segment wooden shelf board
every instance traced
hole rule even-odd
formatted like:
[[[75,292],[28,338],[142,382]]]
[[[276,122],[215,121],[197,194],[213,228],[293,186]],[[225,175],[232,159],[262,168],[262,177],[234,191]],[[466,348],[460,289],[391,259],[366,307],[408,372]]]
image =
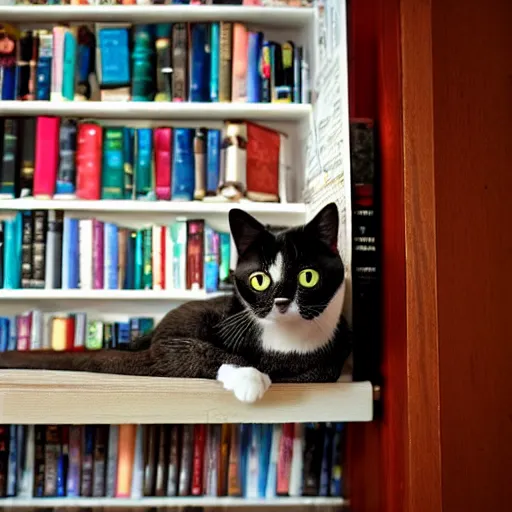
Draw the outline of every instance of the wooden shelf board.
[[[311,105],[307,104],[236,103],[203,103],[181,102],[153,102],[75,101],[66,102],[48,101],[0,101],[0,116],[4,117],[17,116],[54,116],[107,119],[156,120],[176,121],[180,120],[195,121],[248,119],[258,121],[295,121],[306,119],[312,111]]]
[[[18,508],[25,507],[43,508],[58,507],[124,507],[135,508],[200,506],[220,507],[277,506],[281,507],[300,506],[338,506],[343,505],[347,502],[341,497],[283,497],[259,499],[232,497],[145,497],[138,499],[108,498],[12,498],[0,499],[0,507]]]
[[[223,389],[220,383],[212,380],[122,376],[77,372],[64,372],[37,370],[1,370],[0,375],[0,423],[11,424],[53,424],[194,423],[258,423],[348,421],[371,421],[373,413],[372,385],[368,382],[315,384],[274,384],[261,400],[253,404],[242,403],[230,392]]]
[[[280,8],[240,6],[211,6],[167,5],[99,5],[95,6],[55,5],[17,5],[0,7],[0,19],[7,22],[36,23],[64,22],[68,23],[79,22],[104,22],[161,23],[225,21],[238,22],[268,27],[291,28],[302,28],[312,23],[315,18],[315,10],[311,8]]]

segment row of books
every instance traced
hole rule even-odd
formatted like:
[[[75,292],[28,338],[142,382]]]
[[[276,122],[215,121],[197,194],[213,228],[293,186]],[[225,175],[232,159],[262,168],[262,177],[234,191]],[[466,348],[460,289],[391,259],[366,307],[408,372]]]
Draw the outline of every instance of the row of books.
[[[73,26],[56,26],[51,30],[38,30],[18,31],[14,26],[4,25],[2,30],[11,43],[12,51],[0,55],[2,100],[17,100],[82,101],[86,100],[127,101],[255,102],[308,103],[309,71],[302,46],[290,41],[280,43],[266,39],[263,33],[250,31],[243,23],[214,22],[134,25],[104,24]]]
[[[7,317],[0,316],[0,352],[13,351],[26,351],[49,350],[74,352],[86,350],[101,350],[126,349],[130,341],[150,332],[154,327],[154,319],[150,317],[136,317],[108,322],[88,318],[86,313],[44,313],[40,310],[34,309],[18,315]]]
[[[199,128],[140,128],[103,126],[98,123],[53,117],[32,118],[1,118],[0,124],[0,198],[33,196],[37,198],[74,198],[91,200],[114,199],[231,201],[244,198],[254,201],[288,201],[286,182],[291,175],[288,137],[278,131],[247,121],[225,122],[222,130]]]
[[[0,496],[41,497],[102,497],[139,498],[143,496],[236,496],[250,498],[270,498],[278,496],[342,496],[342,450],[343,424],[292,424],[152,425],[44,426],[0,425]]]
[[[39,310],[35,309],[10,317],[0,317],[0,352],[13,351],[25,351],[48,350],[73,352],[87,350],[101,350],[126,349],[130,341],[150,332],[154,327],[154,319],[150,317],[136,317],[114,322],[109,322],[89,319],[85,313],[44,313]]]
[[[252,6],[275,7],[312,7],[315,0],[10,0],[10,4],[35,5],[65,5],[69,4],[74,5],[166,5],[172,4],[181,5],[231,5]]]
[[[30,288],[63,289],[103,289],[204,290],[211,292],[229,288],[230,272],[231,239],[229,233],[216,232],[202,220],[177,220],[169,226],[156,225],[135,230],[94,219],[76,219],[60,211],[23,211],[4,221],[0,231],[0,249],[3,241],[3,249],[0,253],[0,287],[9,289]]]

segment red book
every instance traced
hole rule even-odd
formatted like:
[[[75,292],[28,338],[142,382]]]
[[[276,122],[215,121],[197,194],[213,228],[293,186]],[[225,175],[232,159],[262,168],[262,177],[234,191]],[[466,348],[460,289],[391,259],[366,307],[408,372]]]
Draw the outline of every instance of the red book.
[[[65,351],[74,351],[75,327],[75,319],[73,316],[69,316],[66,320],[65,343]]]
[[[77,183],[76,196],[81,199],[99,200],[101,196],[102,138],[102,128],[96,124],[88,123],[84,123],[79,125],[78,129],[76,159]]]
[[[275,201],[279,200],[279,194],[280,134],[276,131],[247,121],[247,164],[246,171],[247,195],[249,199],[257,201]]]
[[[187,223],[188,236],[187,239],[187,289],[198,290],[203,288],[203,273],[204,251],[204,221],[200,220],[192,220]]]
[[[204,463],[204,456],[206,440],[206,425],[194,425],[193,466],[192,489],[192,495],[198,496],[203,494],[203,485]]]
[[[293,451],[293,442],[295,430],[295,427],[293,423],[288,423],[283,425],[282,435],[280,440],[279,453],[277,467],[277,495],[288,495],[289,489],[291,466]]]
[[[154,128],[154,147],[155,169],[156,195],[157,199],[162,200],[171,200],[171,179],[172,145],[172,128]]]
[[[166,247],[167,227],[163,226],[160,231],[161,239],[161,259],[160,261],[161,269],[160,273],[161,277],[161,286],[164,291],[166,288]]]
[[[59,162],[59,144],[60,118],[54,117],[38,117],[36,129],[36,154],[33,187],[33,196],[39,198],[52,198],[55,191],[56,181]]]

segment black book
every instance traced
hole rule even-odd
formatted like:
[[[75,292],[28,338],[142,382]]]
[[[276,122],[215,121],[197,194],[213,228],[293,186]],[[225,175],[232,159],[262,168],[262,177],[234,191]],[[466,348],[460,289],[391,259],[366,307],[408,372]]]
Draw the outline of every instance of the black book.
[[[3,288],[4,276],[4,239],[3,222],[0,221],[0,288]]]
[[[45,447],[46,427],[43,425],[35,425],[35,438],[34,461],[34,482],[33,497],[44,497],[45,477]]]
[[[98,425],[96,428],[96,433],[94,443],[93,489],[93,497],[101,497],[105,496],[106,486],[106,468],[109,433],[109,425]]]
[[[9,425],[0,425],[0,497],[7,497],[8,466],[9,452]]]
[[[370,380],[375,384],[379,384],[380,338],[381,327],[380,294],[380,236],[379,232],[380,216],[378,201],[378,185],[376,177],[376,138],[374,121],[366,119],[350,121],[350,129],[353,227],[352,262],[353,292],[354,380]]]
[[[32,286],[33,270],[33,256],[32,252],[33,246],[33,233],[34,229],[33,220],[33,211],[22,211],[22,256],[21,279],[21,284],[22,288],[29,288]]]
[[[47,234],[45,252],[45,287],[48,289],[60,289],[62,281],[62,247],[63,225],[63,211],[48,211]]]
[[[18,146],[20,120],[12,118],[6,118],[1,121],[2,127],[0,130],[2,141],[1,154],[3,155],[0,164],[0,197],[9,198],[13,198],[18,195],[19,185],[20,152]]]
[[[46,246],[48,218],[48,211],[34,211],[34,225],[32,251],[32,286],[35,288],[45,288],[45,267]]]
[[[315,423],[310,423],[305,426],[304,431],[303,474],[303,496],[319,496],[321,471],[323,451],[325,424]]]
[[[36,118],[24,118],[20,120],[20,142],[19,146],[20,154],[20,160],[19,195],[21,197],[25,197],[32,196],[33,188],[33,183],[35,164],[35,149],[36,127]]]

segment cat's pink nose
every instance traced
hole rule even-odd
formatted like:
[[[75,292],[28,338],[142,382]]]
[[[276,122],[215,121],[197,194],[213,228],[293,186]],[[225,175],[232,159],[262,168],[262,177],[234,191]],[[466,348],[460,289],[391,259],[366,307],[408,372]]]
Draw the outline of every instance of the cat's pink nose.
[[[287,298],[275,298],[274,303],[280,313],[285,314],[288,309],[291,303],[291,300]]]

